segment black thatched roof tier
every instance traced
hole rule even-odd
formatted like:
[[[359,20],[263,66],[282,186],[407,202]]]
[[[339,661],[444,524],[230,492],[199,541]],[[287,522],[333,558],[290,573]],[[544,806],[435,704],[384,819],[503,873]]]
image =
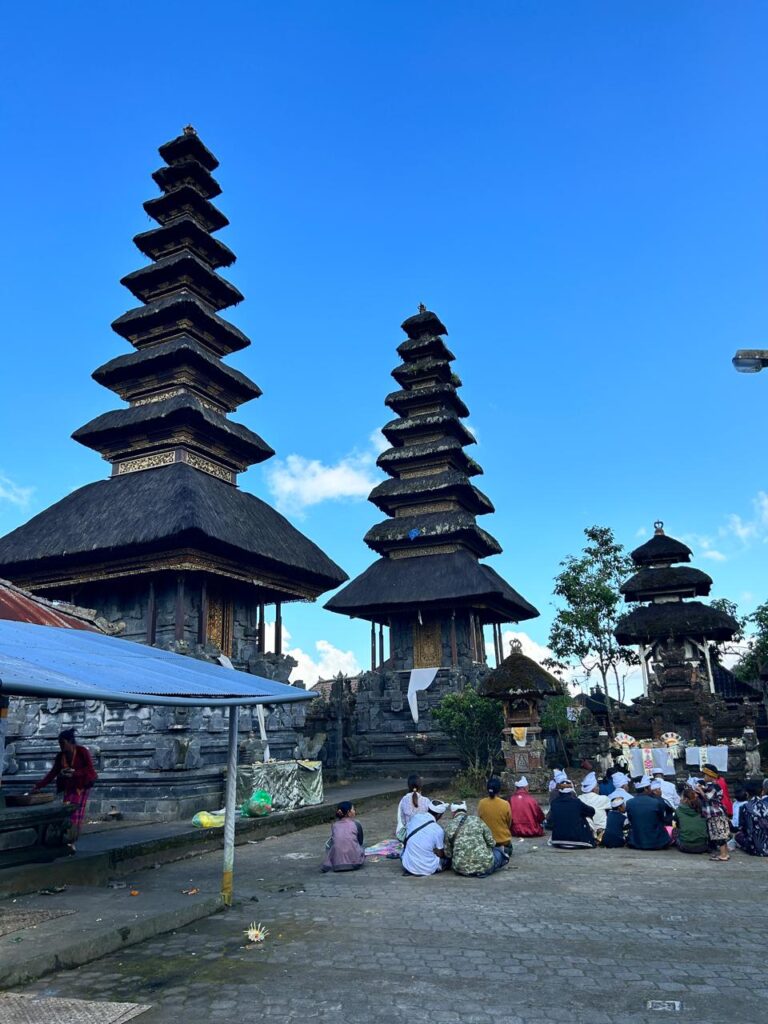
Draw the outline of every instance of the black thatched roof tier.
[[[432,501],[456,500],[464,508],[477,514],[493,513],[494,507],[485,494],[471,484],[465,475],[453,470],[447,470],[437,474],[400,479],[388,479],[377,485],[370,493],[369,500],[387,514],[394,514],[395,510],[417,502],[421,504]]]
[[[184,290],[197,295],[209,306],[217,311],[236,304],[243,300],[243,295],[236,287],[219,275],[206,264],[190,253],[180,252],[160,259],[121,278],[121,283],[131,291],[137,298],[146,303]]]
[[[385,404],[399,415],[407,415],[410,410],[417,409],[426,405],[440,406],[452,410],[460,417],[465,417],[469,415],[469,410],[451,383],[423,386],[413,390],[401,390],[388,394],[385,399]]]
[[[460,608],[475,609],[484,622],[524,621],[538,616],[539,612],[511,587],[491,568],[478,562],[469,552],[461,550],[450,554],[425,555],[421,557],[397,559],[381,558],[330,599],[325,606],[329,610],[350,616],[377,621],[385,620],[391,614],[419,609]]]
[[[428,356],[449,361],[455,361],[455,355],[446,345],[443,339],[438,336],[425,335],[418,338],[410,339],[403,342],[397,347],[397,351],[404,361],[408,361]]]
[[[627,602],[646,601],[660,595],[670,595],[691,597],[700,596],[708,596],[713,582],[711,577],[702,571],[692,567],[682,566],[672,567],[655,567],[642,569],[621,585],[620,590]]]
[[[100,452],[110,452],[110,456],[133,454],[170,443],[184,443],[178,437],[180,431],[193,435],[198,447],[205,449],[210,445],[227,450],[238,467],[259,463],[274,455],[274,450],[256,434],[244,426],[230,421],[221,414],[209,408],[191,394],[180,394],[158,401],[105,413],[95,418],[73,433],[73,439],[86,446]]]
[[[420,466],[434,464],[441,462],[468,476],[480,475],[483,468],[464,452],[461,442],[452,438],[444,438],[439,440],[390,448],[381,454],[377,460],[377,465],[388,473],[416,469]]]
[[[182,186],[187,186],[196,190],[204,199],[211,199],[221,194],[221,187],[208,170],[195,159],[186,159],[169,166],[165,166],[160,168],[151,175],[153,179],[163,192],[169,193]]]
[[[411,340],[425,335],[436,336],[448,334],[447,328],[431,310],[420,309],[419,313],[406,319],[400,326]]]
[[[445,383],[452,383],[454,387],[461,387],[461,380],[452,372],[449,361],[429,356],[425,356],[412,361],[402,363],[391,372],[391,376],[402,386],[419,381],[423,379],[428,379]]]
[[[406,439],[412,438],[417,442],[419,435],[437,433],[455,438],[463,445],[476,444],[475,436],[465,427],[457,416],[452,412],[442,410],[437,412],[416,414],[403,418],[398,418],[387,423],[381,431],[385,438],[393,444],[406,443]]]
[[[112,359],[97,369],[92,376],[97,382],[114,391],[122,398],[128,401],[169,385],[181,374],[195,384],[208,397],[231,412],[248,400],[260,397],[262,390],[244,374],[222,362],[196,341],[182,337]]]
[[[137,348],[159,343],[182,334],[192,337],[218,356],[226,355],[250,346],[250,341],[239,329],[213,312],[204,302],[191,292],[184,291],[152,302],[148,305],[130,310],[112,322],[112,328]]]
[[[163,226],[181,217],[189,217],[199,224],[204,230],[212,232],[227,226],[229,222],[225,215],[199,193],[195,188],[185,185],[170,192],[143,202],[145,212]]]
[[[365,536],[364,541],[375,551],[382,554],[401,548],[416,550],[422,546],[432,546],[437,542],[443,544],[456,543],[466,547],[480,557],[501,553],[501,547],[495,539],[476,524],[474,516],[468,511],[450,511],[428,512],[388,519],[372,527]]]
[[[541,697],[562,695],[565,691],[562,683],[535,661],[520,651],[512,651],[502,662],[483,679],[478,689],[481,696],[503,699],[528,695]]]
[[[717,609],[697,601],[673,601],[639,606],[619,620],[615,634],[617,641],[623,645],[648,644],[658,640],[689,637],[698,640],[724,641],[731,639],[738,629],[738,624],[731,616]]]
[[[219,161],[214,155],[202,142],[193,128],[189,127],[182,134],[159,147],[159,152],[162,158],[169,164],[174,164],[190,159],[196,161],[209,171],[215,170],[219,165]]]
[[[211,268],[228,267],[237,260],[231,249],[201,226],[198,221],[187,215],[182,215],[168,224],[137,234],[133,240],[138,249],[151,259],[156,260],[183,252],[191,253]]]
[[[180,546],[237,560],[257,578],[259,570],[304,583],[317,595],[347,580],[346,573],[275,510],[254,496],[186,465],[178,464],[93,483],[80,488],[0,540],[0,565],[5,576],[19,579],[38,574],[61,572],[75,566],[110,562],[121,556],[139,557],[150,552],[167,552]]]
[[[659,526],[655,535],[648,541],[637,548],[631,553],[631,557],[635,564],[644,566],[670,564],[678,562],[689,562],[692,553],[690,548],[681,542],[665,535],[663,529]]]

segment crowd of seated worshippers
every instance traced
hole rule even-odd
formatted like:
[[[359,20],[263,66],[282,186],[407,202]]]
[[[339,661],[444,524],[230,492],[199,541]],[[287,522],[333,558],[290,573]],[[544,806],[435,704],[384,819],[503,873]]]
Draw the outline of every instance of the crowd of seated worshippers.
[[[527,778],[518,778],[508,799],[501,796],[502,780],[494,776],[488,779],[485,796],[478,801],[477,814],[471,814],[464,800],[448,804],[422,795],[422,780],[417,774],[408,778],[408,791],[398,805],[395,838],[380,845],[394,844],[390,857],[400,857],[403,875],[428,876],[449,870],[464,877],[487,877],[510,863],[514,840],[542,837],[549,831],[548,845],[554,849],[571,850],[628,848],[639,851],[674,849],[685,854],[709,854],[711,861],[727,861],[736,847],[753,856],[768,857],[768,778],[756,790],[753,782],[736,786],[733,802],[726,783],[714,765],[704,764],[701,775],[674,785],[659,771],[632,780],[623,771],[613,771],[601,783],[591,770],[577,787],[564,770],[555,768],[549,787],[549,805],[546,813],[530,792]],[[342,802],[338,807],[322,870],[336,872],[357,870],[365,864],[363,831],[351,802]]]

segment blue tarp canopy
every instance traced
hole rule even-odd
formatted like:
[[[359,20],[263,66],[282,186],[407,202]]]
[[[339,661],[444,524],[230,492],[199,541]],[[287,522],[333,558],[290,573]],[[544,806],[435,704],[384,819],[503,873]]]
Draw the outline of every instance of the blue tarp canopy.
[[[57,697],[66,699],[116,701],[149,705],[212,706],[273,704],[312,699],[316,694],[271,680],[200,660],[99,633],[4,620],[0,620],[0,695]]]

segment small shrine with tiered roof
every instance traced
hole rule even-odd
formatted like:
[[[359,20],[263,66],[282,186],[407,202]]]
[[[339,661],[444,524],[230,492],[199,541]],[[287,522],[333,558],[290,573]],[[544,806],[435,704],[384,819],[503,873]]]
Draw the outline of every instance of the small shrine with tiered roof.
[[[715,646],[731,639],[738,630],[738,624],[728,612],[697,599],[708,596],[713,582],[709,575],[689,565],[692,552],[687,545],[667,535],[660,520],[651,539],[630,553],[638,571],[620,587],[626,602],[636,606],[619,620],[615,636],[620,644],[638,648],[643,677],[644,695],[629,708],[618,713],[615,725],[632,738],[679,737],[681,744],[696,744],[703,748],[736,740],[736,745],[730,747],[732,765],[743,762],[760,713],[759,697],[728,705],[717,692],[716,676],[719,669]]]

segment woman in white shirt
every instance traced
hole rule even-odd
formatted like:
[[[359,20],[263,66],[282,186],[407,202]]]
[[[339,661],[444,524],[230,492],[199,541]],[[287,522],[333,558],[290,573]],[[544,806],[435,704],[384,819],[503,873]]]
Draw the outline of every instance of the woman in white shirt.
[[[407,827],[411,819],[417,814],[427,812],[429,801],[421,795],[422,779],[418,774],[411,774],[408,778],[407,783],[409,792],[402,798],[398,806],[396,830],[396,837],[401,841],[405,838]]]

